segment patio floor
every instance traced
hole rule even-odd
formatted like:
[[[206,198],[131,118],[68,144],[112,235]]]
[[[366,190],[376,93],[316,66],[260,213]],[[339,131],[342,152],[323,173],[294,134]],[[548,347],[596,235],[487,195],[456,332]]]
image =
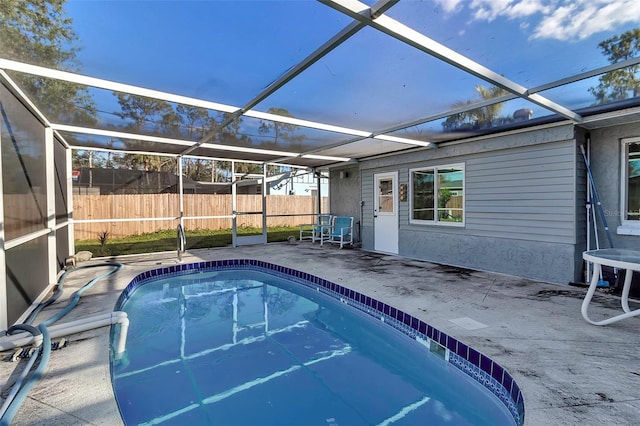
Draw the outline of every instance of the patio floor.
[[[257,246],[189,251],[183,258],[183,262],[239,258],[253,258],[307,272],[381,300],[422,320],[480,351],[499,363],[515,378],[525,396],[525,425],[637,425],[640,418],[640,365],[637,360],[640,340],[640,318],[632,318],[602,327],[587,324],[581,317],[580,306],[587,289],[541,283],[506,275],[461,269],[354,249],[298,243],[279,243]],[[53,352],[44,376],[34,387],[14,419],[13,425],[122,425],[111,387],[108,357],[109,328],[104,328],[70,336],[68,346]],[[143,271],[176,263],[175,253],[162,253],[152,256],[133,256],[107,259],[125,264],[120,271],[97,284],[84,294],[78,306],[60,322],[112,311],[118,296],[134,276]],[[598,292],[590,309],[591,318],[596,319],[619,312],[619,297]],[[3,383],[2,398],[6,397],[9,384],[16,380],[25,361],[18,362],[0,361],[0,373]],[[65,297],[86,283],[100,270],[91,268],[68,274],[65,286]],[[55,310],[67,305],[64,297],[42,312],[37,322],[50,317]],[[451,321],[468,318],[484,324],[484,328],[468,329]],[[4,360],[10,353],[2,353]],[[104,262],[99,259],[88,263]]]

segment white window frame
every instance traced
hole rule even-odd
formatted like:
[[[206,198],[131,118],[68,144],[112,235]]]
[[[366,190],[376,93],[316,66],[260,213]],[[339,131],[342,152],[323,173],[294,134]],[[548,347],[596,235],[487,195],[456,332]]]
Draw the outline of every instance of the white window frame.
[[[452,164],[446,164],[431,166],[420,167],[409,169],[409,224],[464,227],[466,223],[466,176],[465,163],[454,163]],[[439,189],[437,175],[439,169],[449,169],[452,168],[460,168],[462,172],[462,192],[463,196],[462,209],[462,222],[456,222],[442,221],[438,220],[437,196]],[[413,219],[414,204],[413,187],[413,173],[421,171],[434,171],[434,186],[435,184],[434,192],[436,196],[434,208],[434,219],[432,220]]]
[[[621,166],[620,201],[620,218],[621,224],[617,229],[617,234],[622,235],[636,235],[640,236],[640,221],[626,219],[627,209],[627,194],[628,178],[627,174],[628,166],[628,145],[632,143],[640,143],[640,137],[634,137],[632,138],[625,138],[621,140]]]

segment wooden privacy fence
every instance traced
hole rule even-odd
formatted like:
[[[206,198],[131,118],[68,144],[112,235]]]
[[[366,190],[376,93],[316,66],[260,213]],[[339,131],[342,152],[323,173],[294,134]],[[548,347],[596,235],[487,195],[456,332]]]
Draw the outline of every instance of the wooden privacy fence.
[[[152,220],[152,218],[166,217],[175,218],[179,216],[179,194],[117,194],[113,195],[73,195],[73,220],[94,219],[137,219],[133,221],[94,223],[75,223],[75,240],[95,239],[102,232],[109,232],[109,237],[121,237],[176,228],[178,220]],[[268,195],[266,199],[267,215],[307,215],[305,216],[285,216],[268,218],[267,226],[296,226],[314,221],[312,216],[317,210],[317,198],[312,196],[280,195]],[[230,216],[232,212],[232,196],[225,194],[184,194],[184,218],[199,216]],[[218,218],[214,219],[185,219],[185,229],[205,229],[212,230],[229,229],[233,226],[230,218]],[[261,195],[238,195],[236,211],[241,212],[257,212],[261,210]],[[238,227],[262,227],[262,216],[258,214],[238,215]],[[322,197],[322,212],[328,212],[328,198]]]
[[[25,194],[4,194],[4,234],[5,242],[33,232],[40,231],[46,228],[46,196],[42,193],[29,193]]]

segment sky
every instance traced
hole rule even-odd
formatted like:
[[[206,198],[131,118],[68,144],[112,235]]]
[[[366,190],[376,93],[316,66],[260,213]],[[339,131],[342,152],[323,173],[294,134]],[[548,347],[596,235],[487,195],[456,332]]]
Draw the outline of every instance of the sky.
[[[351,19],[320,3],[311,1],[89,1],[69,0],[66,8],[73,21],[82,49],[78,55],[84,74],[240,107],[329,38],[350,23]],[[525,87],[532,87],[609,64],[597,47],[600,41],[640,25],[640,0],[402,0],[386,13],[393,18]],[[475,85],[486,83],[367,27],[255,108],[263,112],[273,106],[287,108],[295,117],[366,130],[377,130],[446,111],[456,103],[476,97]],[[586,89],[598,82],[593,80],[549,93],[554,100],[578,107],[593,101]],[[535,110],[537,115],[549,113],[525,101],[514,101],[512,109],[527,107]],[[104,96],[104,109],[115,109],[114,105]]]
[[[493,22],[501,18],[518,21],[522,29],[527,31],[531,39],[554,39],[564,41],[582,40],[600,32],[615,30],[618,26],[628,24],[638,24],[640,12],[640,2],[633,0],[622,0],[618,1],[604,0],[476,0],[469,1],[460,0],[434,0],[446,14],[455,14],[467,11],[470,20],[477,21]]]

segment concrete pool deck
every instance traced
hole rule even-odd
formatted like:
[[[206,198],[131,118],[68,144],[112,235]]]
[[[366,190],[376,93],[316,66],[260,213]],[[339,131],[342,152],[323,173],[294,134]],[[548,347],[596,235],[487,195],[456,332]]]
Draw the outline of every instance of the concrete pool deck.
[[[581,303],[586,292],[584,288],[546,284],[506,275],[462,269],[360,250],[298,242],[293,244],[277,243],[267,245],[188,251],[182,263],[210,260],[246,258],[256,259],[304,271],[375,298],[414,316],[478,350],[503,366],[515,379],[525,396],[525,425],[637,425],[640,418],[640,365],[638,354],[640,339],[640,318],[631,318],[603,327],[589,325],[580,314]],[[122,425],[111,387],[108,355],[109,327],[99,329],[70,336],[67,347],[52,352],[49,364],[42,379],[33,387],[11,425]],[[111,312],[119,295],[133,277],[141,272],[177,263],[175,253],[163,253],[152,256],[144,255],[92,260],[81,265],[118,261],[124,265],[122,269],[86,291],[77,307],[59,322],[63,323],[92,315]],[[41,313],[35,323],[45,320],[67,305],[67,297],[104,269],[88,268],[67,274],[64,296]],[[619,297],[598,292],[590,308],[591,318],[597,319],[620,312]],[[4,361],[11,353],[1,353],[0,373],[3,383],[2,398],[6,397],[26,361],[14,362]]]

